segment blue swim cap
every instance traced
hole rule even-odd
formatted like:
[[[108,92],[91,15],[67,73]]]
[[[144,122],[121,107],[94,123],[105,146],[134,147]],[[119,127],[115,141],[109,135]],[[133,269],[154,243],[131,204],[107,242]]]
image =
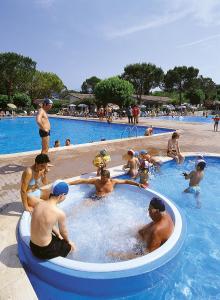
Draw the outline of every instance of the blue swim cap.
[[[139,152],[137,151],[135,151],[134,156],[137,157],[139,156]]]
[[[63,181],[59,180],[58,180],[53,183],[51,193],[55,196],[59,196],[63,194],[67,195],[69,191],[69,187],[67,183]]]
[[[141,150],[140,153],[140,155],[144,155],[148,153],[148,151],[146,150]]]
[[[47,98],[46,98],[43,103],[47,105],[52,104],[53,104],[53,101],[51,99]]]

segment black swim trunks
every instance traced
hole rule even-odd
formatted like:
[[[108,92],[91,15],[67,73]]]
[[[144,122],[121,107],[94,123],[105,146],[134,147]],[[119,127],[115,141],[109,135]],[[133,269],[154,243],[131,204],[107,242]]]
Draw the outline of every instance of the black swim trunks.
[[[70,251],[71,250],[71,246],[70,245],[66,240],[62,239],[62,240],[53,234],[52,235],[52,239],[49,245],[42,247],[35,244],[31,241],[30,242],[30,246],[31,250],[34,255],[35,256],[41,259],[51,259],[59,256],[66,257]]]
[[[43,137],[41,138],[45,137],[50,136],[50,131],[47,132],[47,131],[40,129],[39,128],[39,133],[40,137]]]

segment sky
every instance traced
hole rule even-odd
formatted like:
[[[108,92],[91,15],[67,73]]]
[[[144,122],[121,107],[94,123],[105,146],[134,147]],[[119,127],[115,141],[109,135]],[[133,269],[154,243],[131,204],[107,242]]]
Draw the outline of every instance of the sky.
[[[125,66],[129,64],[142,62],[153,63],[162,68],[165,72],[173,67],[182,65],[198,67],[201,75],[212,78],[216,83],[220,83],[220,0],[88,0],[0,0],[0,52],[16,52],[30,57],[37,62],[37,69],[41,71],[55,72],[69,89],[79,90],[83,81],[92,76],[96,76],[102,79],[121,74]]]

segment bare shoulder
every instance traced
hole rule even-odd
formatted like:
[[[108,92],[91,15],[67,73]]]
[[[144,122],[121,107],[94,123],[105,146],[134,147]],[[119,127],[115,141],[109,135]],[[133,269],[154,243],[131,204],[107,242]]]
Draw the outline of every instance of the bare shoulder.
[[[23,172],[22,177],[31,177],[33,173],[32,168],[31,167],[27,167]]]

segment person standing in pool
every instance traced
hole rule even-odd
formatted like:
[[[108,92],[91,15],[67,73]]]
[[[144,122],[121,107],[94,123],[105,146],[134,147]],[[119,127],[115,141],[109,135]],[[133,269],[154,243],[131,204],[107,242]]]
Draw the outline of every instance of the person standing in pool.
[[[38,111],[36,118],[36,121],[38,125],[39,129],[39,134],[42,140],[42,149],[41,153],[43,154],[47,154],[49,150],[50,132],[50,124],[49,119],[47,113],[52,107],[53,103],[52,100],[48,99],[45,99],[42,106]]]
[[[68,233],[66,225],[66,218],[65,214],[57,205],[65,200],[65,196],[68,194],[69,188],[66,182],[60,181],[55,181],[52,187],[50,196],[48,200],[40,202],[36,205],[33,211],[31,221],[31,226],[30,247],[33,254],[37,257],[41,259],[51,259],[60,256],[65,257],[72,251],[76,250],[74,243],[69,240]],[[57,229],[56,224],[59,224]]]
[[[76,180],[69,182],[68,181],[69,185],[86,184],[91,184],[95,185],[96,191],[96,195],[99,199],[100,198],[104,197],[111,193],[114,189],[115,185],[120,184],[127,184],[137,186],[142,188],[146,188],[145,187],[144,185],[131,180],[111,179],[110,176],[110,172],[107,170],[102,170],[101,173],[101,178],[81,179]]]
[[[203,178],[204,176],[204,170],[206,166],[206,162],[203,160],[202,160],[198,162],[195,167],[195,170],[194,170],[187,174],[186,172],[183,173],[183,177],[184,176],[186,180],[190,180],[189,183],[189,187],[183,191],[186,193],[193,193],[197,194],[200,193],[200,189],[199,184]]]
[[[153,197],[150,202],[148,210],[150,217],[153,221],[146,225],[139,230],[138,231],[138,237],[145,245],[145,247],[141,247],[141,244],[136,245],[134,250],[129,253],[118,253],[120,252],[109,253],[109,257],[110,256],[118,258],[122,260],[126,260],[136,258],[140,256],[145,255],[157,249],[161,246],[168,240],[172,233],[174,229],[174,224],[171,217],[166,211],[164,202],[157,197]]]
[[[24,171],[22,175],[21,182],[21,197],[23,205],[25,210],[31,212],[33,211],[33,207],[40,201],[39,198],[44,199],[48,199],[49,195],[48,191],[45,190],[43,191],[39,189],[40,184],[40,180],[44,186],[45,185],[48,184],[47,175],[47,165],[50,161],[48,156],[45,154],[39,154],[35,159],[35,164],[30,167],[27,167]]]

